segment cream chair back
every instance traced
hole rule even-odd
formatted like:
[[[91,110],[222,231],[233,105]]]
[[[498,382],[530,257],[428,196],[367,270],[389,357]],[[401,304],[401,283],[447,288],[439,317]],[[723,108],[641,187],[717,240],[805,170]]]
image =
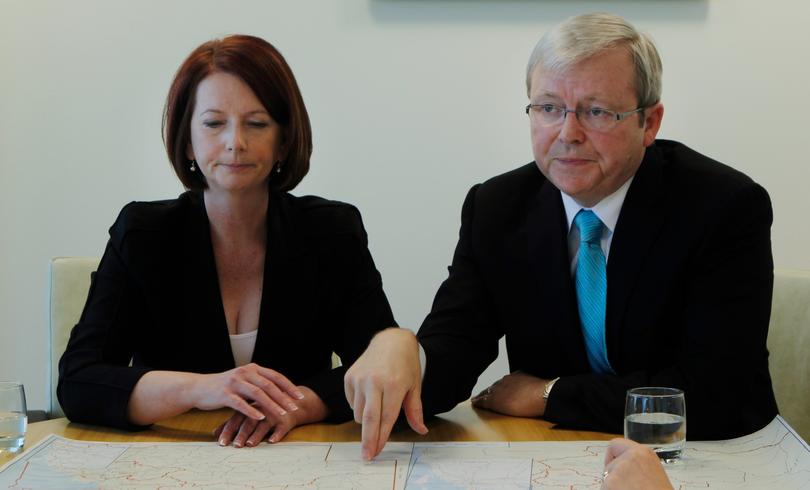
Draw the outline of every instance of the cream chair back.
[[[99,258],[93,257],[56,257],[51,260],[50,271],[50,355],[51,367],[49,416],[53,418],[64,416],[56,395],[56,389],[58,382],[58,363],[66,347],[72,328],[78,322],[87,298],[91,279],[91,273],[97,269],[99,262]]]
[[[774,289],[768,341],[768,348],[770,352],[769,366],[776,398],[781,415],[806,441],[810,441],[810,271],[776,269],[775,275]]]

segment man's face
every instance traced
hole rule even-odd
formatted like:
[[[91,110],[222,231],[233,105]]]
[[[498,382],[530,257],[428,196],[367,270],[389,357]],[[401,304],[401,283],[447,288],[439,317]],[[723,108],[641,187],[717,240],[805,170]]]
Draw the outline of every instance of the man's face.
[[[540,170],[558,189],[574,198],[581,205],[589,208],[614,192],[636,172],[647,147],[654,141],[663,115],[663,106],[659,103],[641,112],[626,117],[607,130],[595,130],[584,127],[574,113],[569,113],[561,122],[551,125],[541,124],[537,117],[530,117],[532,143],[535,160]],[[531,77],[530,104],[551,104],[570,109],[602,108],[619,113],[637,109],[632,57],[626,49],[620,47],[609,49],[559,72],[551,72],[538,65]]]

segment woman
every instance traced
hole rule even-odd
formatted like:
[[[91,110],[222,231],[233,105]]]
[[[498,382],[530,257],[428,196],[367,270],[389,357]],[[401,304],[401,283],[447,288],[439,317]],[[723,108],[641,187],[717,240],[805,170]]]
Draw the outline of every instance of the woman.
[[[188,191],[174,201],[134,202],[124,207],[110,231],[110,239],[90,290],[88,301],[61,360],[58,397],[66,415],[73,421],[135,429],[192,409],[232,408],[238,412],[217,431],[220,444],[256,445],[271,431],[270,442],[278,442],[293,426],[324,420],[343,421],[352,417],[343,392],[343,368],[331,369],[331,353],[336,352],[347,366],[354,362],[376,332],[395,323],[371,256],[359,212],[350,205],[314,197],[296,197],[287,193],[307,174],[312,147],[309,120],[293,74],[280,53],[266,41],[252,36],[237,35],[201,44],[178,69],[168,95],[163,121],[164,141],[174,170]]]

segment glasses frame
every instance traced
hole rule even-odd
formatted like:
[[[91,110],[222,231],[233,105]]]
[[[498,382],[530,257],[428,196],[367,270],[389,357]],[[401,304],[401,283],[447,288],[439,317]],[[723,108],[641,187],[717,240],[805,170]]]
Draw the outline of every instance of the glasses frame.
[[[565,121],[569,113],[573,113],[581,125],[582,121],[579,117],[580,113],[593,109],[592,107],[587,108],[571,109],[553,104],[533,104],[529,103],[525,108],[526,115],[530,115],[531,108],[537,108],[547,106],[551,106],[559,109],[562,116],[557,122],[543,126],[550,127],[559,124]],[[631,115],[644,111],[648,107],[637,107],[635,109],[623,112],[617,112],[609,109],[599,108],[602,111],[610,115],[610,119],[612,122],[612,126],[603,130],[610,130],[617,124]],[[584,123],[583,125],[591,129],[597,129]]]

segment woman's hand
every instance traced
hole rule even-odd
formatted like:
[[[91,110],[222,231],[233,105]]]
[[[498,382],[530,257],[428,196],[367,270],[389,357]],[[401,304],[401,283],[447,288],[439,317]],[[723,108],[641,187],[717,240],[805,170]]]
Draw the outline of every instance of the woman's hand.
[[[194,408],[205,410],[229,407],[252,419],[261,420],[271,414],[283,418],[291,411],[295,411],[299,408],[294,399],[300,400],[305,396],[298,387],[283,375],[274,370],[251,363],[222,373],[199,375],[191,389]]]
[[[237,448],[245,446],[252,447],[258,445],[271,430],[273,432],[267,440],[271,443],[279,442],[293,427],[324,420],[328,414],[328,409],[319,396],[306,386],[300,386],[296,388],[305,395],[298,402],[298,409],[286,413],[282,415],[275,412],[265,412],[266,418],[259,420],[248,418],[242,413],[236,413],[213,432],[220,445],[228,445],[232,443]]]
[[[207,410],[229,407],[253,419],[261,420],[268,414],[286,415],[290,411],[299,408],[294,400],[300,400],[303,396],[300,390],[283,375],[273,370],[251,363],[222,373],[204,374],[170,371],[151,371],[142,376],[134,388],[127,407],[129,421],[138,425],[147,425],[185,412],[193,408]]]

